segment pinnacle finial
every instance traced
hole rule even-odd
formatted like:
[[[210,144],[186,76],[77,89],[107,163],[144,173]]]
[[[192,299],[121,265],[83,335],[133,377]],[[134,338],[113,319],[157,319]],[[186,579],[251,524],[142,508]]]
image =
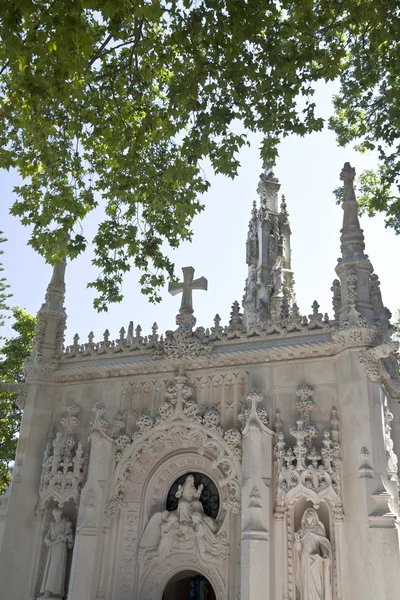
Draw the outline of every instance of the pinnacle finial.
[[[274,163],[270,161],[263,161],[263,171],[260,176],[259,184],[257,189],[261,202],[261,206],[278,213],[278,191],[280,187],[279,181],[275,176],[273,171]]]
[[[356,172],[355,168],[351,167],[350,163],[346,161],[340,175],[340,179],[345,183],[349,183],[353,181],[354,181],[355,176]]]

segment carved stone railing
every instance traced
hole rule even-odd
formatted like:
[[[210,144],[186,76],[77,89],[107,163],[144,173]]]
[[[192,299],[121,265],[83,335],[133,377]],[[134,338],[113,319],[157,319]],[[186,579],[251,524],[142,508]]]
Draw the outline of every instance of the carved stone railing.
[[[147,336],[142,336],[142,329],[139,324],[135,330],[132,321],[126,333],[125,328],[121,328],[119,337],[115,340],[111,340],[109,330],[105,330],[102,341],[95,342],[93,332],[89,333],[87,342],[81,343],[78,333],[74,336],[73,344],[66,347],[63,352],[63,360],[82,359],[94,356],[140,353],[151,353],[154,359],[188,359],[209,355],[214,346],[233,339],[264,338],[271,336],[281,336],[301,332],[307,333],[311,331],[324,330],[329,330],[331,325],[328,315],[319,312],[319,304],[315,301],[312,306],[312,313],[307,317],[301,315],[296,304],[289,306],[287,300],[283,297],[280,313],[268,319],[261,306],[257,312],[257,318],[246,328],[238,301],[233,303],[228,326],[223,327],[218,313],[215,317],[213,326],[209,328],[199,327],[195,328],[196,320],[193,315],[178,315],[176,320],[178,327],[175,331],[168,331],[163,335],[159,335],[157,323],[153,325],[151,334]]]

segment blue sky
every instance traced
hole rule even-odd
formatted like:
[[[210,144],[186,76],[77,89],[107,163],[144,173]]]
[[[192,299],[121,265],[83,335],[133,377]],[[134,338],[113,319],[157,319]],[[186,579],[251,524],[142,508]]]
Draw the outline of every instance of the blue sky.
[[[340,184],[339,175],[345,161],[349,161],[359,172],[377,163],[374,154],[361,155],[350,148],[338,148],[333,133],[326,130],[305,138],[289,137],[282,143],[275,171],[281,182],[281,191],[286,197],[292,230],[292,265],[294,272],[297,301],[302,314],[309,314],[313,300],[319,301],[321,312],[332,314],[330,287],[335,276],[334,268],[340,253],[340,234],[342,211],[335,203],[332,191]],[[194,306],[197,325],[207,327],[213,324],[214,315],[218,312],[226,325],[233,300],[241,301],[247,270],[245,259],[245,243],[252,202],[257,198],[256,192],[261,166],[258,149],[261,137],[253,136],[251,148],[244,148],[238,156],[242,165],[234,182],[222,176],[213,176],[210,168],[204,166],[212,187],[202,199],[206,208],[193,222],[193,243],[185,243],[177,250],[168,252],[176,264],[178,276],[181,267],[192,265],[195,269],[195,276],[205,276],[208,280],[208,292],[194,292]],[[120,327],[127,327],[130,320],[142,326],[144,335],[149,333],[153,322],[157,322],[161,332],[175,328],[175,316],[180,306],[180,296],[173,297],[164,289],[161,304],[153,305],[139,292],[139,273],[134,269],[125,278],[123,303],[109,307],[108,313],[97,313],[92,304],[96,292],[86,288],[87,282],[95,279],[97,271],[91,264],[92,254],[90,245],[86,253],[68,265],[66,275],[67,288],[66,307],[68,314],[66,344],[71,343],[74,333],[79,333],[81,341],[85,341],[89,332],[94,331],[96,340],[100,339],[106,327],[110,330],[111,338],[117,338]],[[40,308],[51,273],[51,267],[27,245],[30,231],[7,213],[15,198],[12,189],[19,181],[15,174],[2,172],[0,178],[2,197],[0,204],[0,226],[9,241],[2,245],[5,274],[13,292],[12,304],[22,306],[34,314]],[[397,277],[400,240],[391,230],[385,229],[383,217],[363,217],[361,221],[366,240],[366,250],[380,279],[384,303],[393,312],[400,307],[399,288]],[[316,97],[321,116],[328,116],[331,110],[331,97],[336,87],[332,85],[319,85]],[[83,222],[84,233],[90,240],[95,233],[96,217]],[[2,334],[10,333],[7,325]]]

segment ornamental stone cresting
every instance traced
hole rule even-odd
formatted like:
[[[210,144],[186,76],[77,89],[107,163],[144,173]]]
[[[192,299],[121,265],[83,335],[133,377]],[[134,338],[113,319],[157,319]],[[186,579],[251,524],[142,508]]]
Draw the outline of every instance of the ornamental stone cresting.
[[[210,326],[197,326],[194,304],[209,285],[204,277],[195,278],[193,266],[183,266],[183,280],[170,282],[169,292],[182,295],[175,328],[160,334],[156,321],[147,335],[131,321],[113,340],[108,329],[98,342],[91,331],[84,342],[77,333],[70,344],[64,345],[66,321],[65,294],[67,270],[65,260],[55,267],[39,314],[32,356],[25,363],[25,383],[11,385],[24,412],[12,482],[0,504],[0,598],[10,600],[295,600],[398,600],[400,585],[399,521],[400,379],[388,309],[384,306],[378,277],[365,250],[366,244],[360,226],[353,183],[356,171],[346,162],[340,176],[343,183],[343,224],[340,234],[340,253],[332,286],[332,313],[322,311],[316,300],[304,315],[296,303],[288,206],[271,163],[264,164],[257,190],[260,199],[252,207],[244,256],[248,269],[242,305],[233,300],[226,325],[217,313]]]

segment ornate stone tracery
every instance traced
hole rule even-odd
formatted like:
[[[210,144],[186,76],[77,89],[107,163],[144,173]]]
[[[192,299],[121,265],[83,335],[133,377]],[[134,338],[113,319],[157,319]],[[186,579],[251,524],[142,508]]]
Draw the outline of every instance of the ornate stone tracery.
[[[301,414],[294,427],[290,428],[290,433],[296,440],[295,446],[287,448],[280,412],[277,411],[275,420],[276,440],[275,450],[277,483],[276,518],[281,519],[288,508],[294,505],[295,501],[301,497],[308,499],[317,507],[322,500],[328,500],[336,520],[343,520],[343,514],[341,491],[341,462],[337,411],[333,407],[330,422],[330,429],[323,432],[322,447],[318,450],[316,444],[319,434],[315,426],[311,424],[310,415],[317,408],[313,399],[314,391],[310,386],[304,385],[297,390],[299,399],[296,403],[296,410]]]
[[[50,435],[44,454],[39,492],[39,507],[43,509],[49,500],[53,500],[60,506],[72,499],[78,506],[81,489],[86,477],[87,465],[87,457],[83,450],[82,443],[73,434],[79,423],[78,415],[81,410],[76,406],[72,406],[67,409],[67,413],[60,422],[66,433],[57,432],[55,437]]]

